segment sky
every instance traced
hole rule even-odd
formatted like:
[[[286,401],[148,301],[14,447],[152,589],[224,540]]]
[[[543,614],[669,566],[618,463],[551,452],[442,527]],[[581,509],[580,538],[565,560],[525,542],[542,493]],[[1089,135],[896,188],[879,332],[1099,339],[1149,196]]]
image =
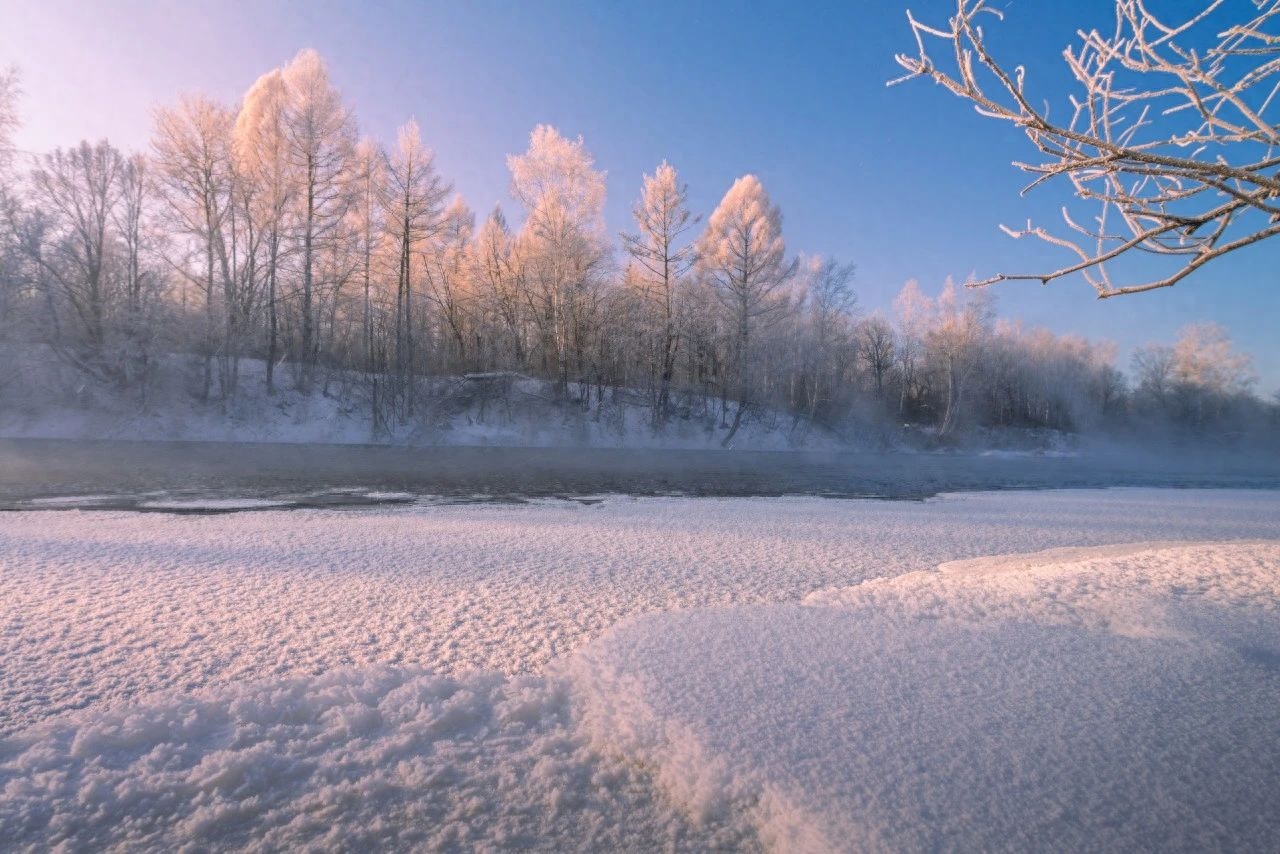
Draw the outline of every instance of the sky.
[[[581,136],[608,178],[607,224],[613,234],[627,229],[642,176],[667,159],[689,184],[690,206],[705,218],[738,175],[756,173],[783,213],[788,250],[853,262],[861,310],[892,312],[892,300],[908,279],[935,294],[947,277],[1052,270],[1067,259],[1048,245],[1004,236],[999,224],[1055,223],[1069,190],[1051,185],[1021,197],[1026,178],[1010,162],[1035,156],[1025,137],[923,80],[889,88],[884,83],[901,73],[892,55],[914,48],[902,0],[823,2],[550,2],[357,2],[245,0],[132,1],[0,0],[0,65],[18,65],[24,78],[18,146],[33,153],[104,136],[123,149],[147,148],[153,108],[197,90],[234,103],[258,76],[309,46],[319,50],[366,134],[391,142],[400,123],[415,117],[442,173],[482,217],[497,202],[517,221],[520,210],[509,197],[505,156],[525,150],[532,127],[547,122],[569,136]],[[1280,241],[1273,240],[1211,264],[1174,288],[1101,301],[1079,277],[1050,284],[1010,282],[993,287],[1000,316],[1119,344],[1122,369],[1133,347],[1152,341],[1171,343],[1185,324],[1210,320],[1226,327],[1240,349],[1253,354],[1261,394],[1280,392]],[[1079,27],[1109,24],[1109,0],[1049,4],[1038,0],[997,0],[1007,17],[989,33],[999,57],[1027,65],[1031,89],[1065,108],[1069,80],[1060,56]],[[949,0],[910,0],[917,19],[942,24],[955,6]]]

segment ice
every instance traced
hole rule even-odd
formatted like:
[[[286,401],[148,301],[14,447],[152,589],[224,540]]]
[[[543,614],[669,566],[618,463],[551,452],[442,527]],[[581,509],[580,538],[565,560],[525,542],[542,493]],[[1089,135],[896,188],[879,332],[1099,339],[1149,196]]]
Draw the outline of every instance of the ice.
[[[215,511],[254,510],[283,507],[287,506],[287,502],[265,499],[243,498],[230,498],[216,499],[204,498],[202,499],[173,499],[139,502],[137,506],[144,509],[184,511]]]

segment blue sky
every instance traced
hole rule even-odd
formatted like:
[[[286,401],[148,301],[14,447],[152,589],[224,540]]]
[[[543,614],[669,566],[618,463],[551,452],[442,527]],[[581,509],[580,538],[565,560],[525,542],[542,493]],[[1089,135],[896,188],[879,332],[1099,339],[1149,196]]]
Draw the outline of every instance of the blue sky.
[[[570,136],[581,134],[609,178],[608,224],[614,232],[630,227],[629,210],[643,174],[667,158],[689,183],[692,208],[707,215],[737,175],[756,172],[782,210],[789,249],[853,261],[863,310],[885,309],[908,278],[935,293],[947,275],[1049,269],[1063,258],[1046,245],[1006,238],[996,226],[1035,219],[1053,225],[1066,190],[1049,187],[1020,199],[1025,177],[1009,161],[1034,155],[1023,138],[922,80],[887,90],[883,82],[899,72],[892,55],[913,45],[902,2],[416,2],[367,4],[330,2],[89,2],[0,0],[0,64],[17,64],[26,78],[20,146],[36,151],[104,135],[125,149],[146,146],[152,108],[186,90],[202,90],[232,102],[260,74],[309,45],[327,57],[334,80],[355,107],[364,132],[390,141],[399,122],[416,116],[443,172],[481,215],[499,200],[511,212],[504,155],[522,150],[535,123],[551,123]],[[1219,321],[1255,359],[1262,393],[1280,390],[1280,244],[1272,241],[1208,267],[1173,289],[1099,302],[1084,281],[1000,284],[995,291],[1001,316],[1120,343],[1123,368],[1131,347],[1152,340],[1171,342],[1182,324],[1202,320]],[[1059,56],[1078,26],[1108,24],[1109,0],[1062,3],[1010,0],[1007,21],[991,33],[1000,55],[1029,66],[1031,85],[1063,105],[1065,74]],[[911,0],[916,17],[942,23],[954,5],[942,0]]]

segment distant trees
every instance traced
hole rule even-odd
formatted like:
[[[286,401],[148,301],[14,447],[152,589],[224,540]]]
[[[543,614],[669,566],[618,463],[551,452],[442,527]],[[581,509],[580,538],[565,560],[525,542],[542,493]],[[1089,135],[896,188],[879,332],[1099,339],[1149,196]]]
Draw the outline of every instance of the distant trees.
[[[1186,326],[1173,346],[1150,344],[1135,351],[1133,358],[1137,403],[1149,415],[1156,414],[1162,420],[1186,429],[1202,430],[1221,426],[1233,407],[1248,399],[1253,382],[1251,357],[1235,352],[1227,332],[1216,324],[1203,323]]]
[[[19,126],[17,104],[19,93],[19,75],[15,68],[0,69],[0,178],[2,178],[10,163],[13,146],[12,136]]]
[[[676,168],[664,161],[640,181],[633,226],[616,246],[604,229],[605,177],[583,142],[542,124],[507,162],[522,218],[510,224],[499,205],[480,221],[441,174],[416,122],[406,122],[389,152],[374,139],[357,140],[357,122],[313,51],[258,78],[235,106],[194,93],[156,111],[150,151],[128,155],[105,142],[52,151],[0,183],[0,357],[39,341],[83,376],[134,394],[144,404],[161,366],[179,376],[192,395],[232,413],[250,383],[273,395],[285,384],[368,414],[374,435],[428,428],[474,390],[512,386],[518,374],[545,381],[539,402],[620,430],[643,421],[652,432],[700,430],[729,446],[746,423],[763,421],[801,441],[814,428],[893,441],[904,430],[947,444],[980,427],[1070,430],[1129,424],[1201,434],[1266,423],[1266,406],[1251,395],[1249,367],[1219,328],[1194,326],[1172,345],[1151,345],[1134,355],[1132,390],[1116,367],[1114,346],[998,321],[989,296],[947,284],[934,296],[910,281],[894,301],[894,315],[859,316],[853,266],[833,259],[788,256],[780,211],[755,175],[738,178],[696,235],[699,220]],[[12,74],[0,81],[1,130],[12,127],[15,84]]]
[[[1280,144],[1279,99],[1275,98],[1280,29],[1280,5],[1270,0],[1249,3],[1209,0],[1173,19],[1159,18],[1144,0],[1115,0],[1114,27],[1104,30],[1081,26],[1079,44],[1062,52],[1077,87],[1061,120],[1042,96],[1027,89],[1025,67],[998,61],[990,51],[981,22],[1003,18],[1003,12],[984,0],[957,0],[955,13],[945,28],[927,25],[907,15],[916,40],[916,52],[896,56],[909,78],[927,77],[973,105],[979,114],[1010,123],[1024,132],[1043,158],[1041,162],[1014,164],[1035,177],[1027,190],[1059,177],[1069,182],[1076,197],[1094,209],[1086,220],[1063,208],[1065,236],[1028,223],[1025,229],[1003,229],[1014,237],[1033,236],[1067,251],[1072,262],[1045,273],[995,275],[974,285],[1019,278],[1047,282],[1076,273],[1083,274],[1101,298],[1171,286],[1217,258],[1280,234],[1280,180],[1275,153]],[[1141,253],[1163,257],[1172,263],[1162,273],[1129,285],[1115,285],[1107,270],[1112,261]],[[935,60],[928,47],[934,39],[943,42],[942,61]]]

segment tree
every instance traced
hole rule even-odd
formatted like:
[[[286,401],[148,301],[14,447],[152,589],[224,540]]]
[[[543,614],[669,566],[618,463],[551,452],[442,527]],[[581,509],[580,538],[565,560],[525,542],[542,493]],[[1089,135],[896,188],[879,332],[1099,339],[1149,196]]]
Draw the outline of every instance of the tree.
[[[203,277],[194,276],[182,262],[177,265],[181,273],[199,284],[204,292],[204,367],[201,397],[207,399],[211,393],[215,334],[215,295],[220,281],[225,295],[234,287],[226,229],[232,202],[232,184],[234,177],[232,142],[233,115],[229,109],[203,96],[183,96],[176,107],[157,109],[152,145],[156,164],[156,176],[162,195],[177,218],[180,228],[199,243],[204,262]]]
[[[20,93],[18,72],[16,68],[0,69],[0,179],[2,179],[9,166],[13,151],[13,135],[19,127],[19,119],[17,109],[17,103]]]
[[[843,376],[847,376],[847,357],[852,350],[852,320],[858,298],[852,287],[855,266],[830,259],[814,258],[806,272],[804,289],[799,301],[804,334],[799,341],[800,351],[797,362],[805,396],[803,411],[811,423],[816,418],[821,404],[831,404]]]
[[[259,77],[244,96],[234,127],[234,149],[237,174],[255,190],[247,213],[265,244],[264,269],[261,274],[266,286],[265,302],[268,318],[265,381],[268,392],[274,391],[274,371],[279,349],[279,273],[288,213],[296,188],[289,172],[287,126],[289,102],[289,92],[282,71],[275,69]]]
[[[118,178],[119,184],[118,203],[112,212],[112,221],[123,250],[126,323],[125,333],[127,339],[124,378],[126,382],[145,380],[148,369],[150,329],[145,315],[147,294],[151,289],[151,276],[146,257],[155,242],[148,228],[148,220],[153,205],[148,161],[142,154],[136,154],[122,160]]]
[[[113,285],[110,267],[113,216],[120,196],[119,176],[125,164],[119,152],[104,140],[93,146],[86,141],[69,150],[58,149],[43,158],[42,165],[31,174],[36,202],[51,217],[45,243],[39,247],[38,263],[56,286],[59,295],[69,307],[77,333],[74,351],[64,351],[81,367],[103,378],[111,376],[111,366],[106,364],[107,316],[112,305],[109,290]],[[52,345],[62,348],[59,321],[55,313]]]
[[[395,317],[395,357],[399,386],[397,391],[403,398],[408,416],[413,412],[413,380],[416,369],[414,350],[413,309],[413,273],[416,259],[425,242],[436,234],[441,226],[442,203],[452,188],[435,173],[433,152],[422,145],[418,124],[411,120],[399,130],[397,144],[387,164],[384,204],[388,232],[396,247],[397,283]]]
[[[885,380],[893,364],[895,348],[895,335],[891,324],[881,314],[875,314],[859,323],[856,333],[857,352],[872,378],[876,400],[883,400]]]
[[[752,174],[736,180],[709,219],[707,228],[699,243],[699,267],[707,277],[730,325],[729,360],[733,371],[737,406],[732,426],[723,442],[727,445],[736,433],[750,400],[753,334],[759,326],[777,318],[786,305],[778,292],[796,271],[796,262],[786,263],[780,211],[771,202],[759,180]]]
[[[443,213],[438,236],[426,266],[426,280],[429,297],[434,305],[446,339],[454,351],[450,367],[456,370],[467,370],[470,332],[470,275],[472,267],[470,255],[475,227],[475,216],[461,196],[457,194]]]
[[[997,20],[1004,15],[985,0],[957,0],[957,10],[946,28],[928,26],[907,15],[918,45],[916,54],[898,54],[897,62],[910,73],[891,84],[926,76],[972,104],[981,115],[1005,121],[1023,130],[1044,158],[1040,162],[1014,164],[1035,177],[1026,190],[1057,178],[1066,178],[1077,197],[1095,208],[1091,220],[1081,220],[1064,207],[1066,237],[1030,223],[1023,229],[1002,228],[1013,237],[1033,236],[1072,253],[1077,260],[1046,273],[995,275],[972,285],[1017,279],[1047,282],[1080,272],[1102,298],[1168,287],[1222,256],[1280,234],[1280,127],[1275,86],[1280,72],[1280,2],[1253,0],[1254,12],[1236,17],[1246,3],[1210,0],[1194,12],[1171,23],[1156,17],[1143,0],[1115,0],[1115,27],[1109,30],[1081,29],[1079,44],[1064,51],[1064,59],[1079,88],[1065,123],[1051,116],[1041,97],[1027,90],[1025,69],[997,60],[990,52],[980,22],[985,14]],[[1142,252],[1164,257],[1171,268],[1145,281],[1116,286],[1108,272],[1109,263]],[[949,71],[933,59],[926,46],[931,38],[943,41],[955,64]]]
[[[491,358],[498,367],[525,369],[527,350],[526,342],[525,307],[527,300],[521,290],[522,277],[514,265],[511,236],[501,208],[497,205],[478,231],[471,256],[473,265],[472,276],[484,306],[486,321],[494,328],[489,332]],[[501,343],[493,341],[500,337]]]
[[[648,313],[656,320],[658,335],[653,371],[656,376],[653,416],[655,427],[660,429],[669,417],[671,384],[673,379],[679,340],[676,318],[677,300],[686,276],[697,260],[696,247],[693,243],[678,244],[698,219],[687,208],[687,185],[681,184],[675,168],[663,161],[652,176],[644,175],[641,196],[632,209],[638,230],[635,234],[622,234],[622,240],[635,265],[636,278]]]
[[[567,393],[571,369],[580,374],[585,370],[588,331],[585,320],[598,305],[598,290],[609,254],[604,235],[605,174],[594,169],[594,161],[580,138],[570,141],[549,125],[539,125],[532,131],[527,152],[507,157],[512,194],[523,206],[527,216],[513,247],[516,267],[525,280],[520,291],[530,303],[531,314],[540,333],[544,368],[556,377],[557,395]]]
[[[351,111],[343,103],[340,93],[332,86],[324,62],[315,50],[302,50],[283,70],[282,76],[287,92],[286,133],[287,151],[295,192],[297,240],[300,244],[302,287],[300,313],[301,336],[299,358],[301,363],[300,384],[304,390],[310,387],[317,357],[316,262],[318,251],[335,238],[351,200],[348,186],[351,155],[355,145],[355,126]]]

